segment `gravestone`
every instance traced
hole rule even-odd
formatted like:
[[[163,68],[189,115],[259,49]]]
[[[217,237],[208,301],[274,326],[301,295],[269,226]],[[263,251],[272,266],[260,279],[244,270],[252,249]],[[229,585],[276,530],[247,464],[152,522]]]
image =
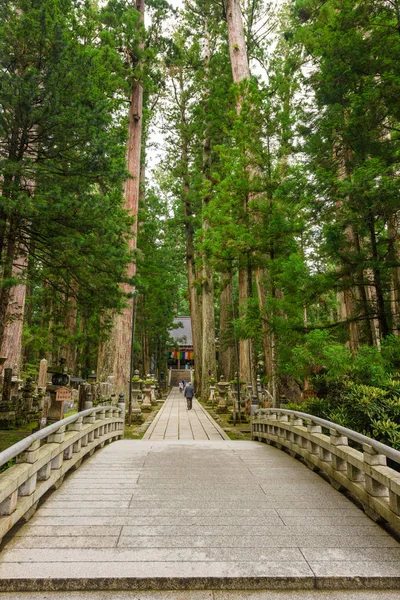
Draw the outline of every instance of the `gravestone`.
[[[1,399],[0,404],[0,429],[7,429],[15,426],[16,414],[15,407],[12,406],[11,396],[12,386],[12,380],[13,372],[11,368],[4,369],[3,383],[3,387]]]

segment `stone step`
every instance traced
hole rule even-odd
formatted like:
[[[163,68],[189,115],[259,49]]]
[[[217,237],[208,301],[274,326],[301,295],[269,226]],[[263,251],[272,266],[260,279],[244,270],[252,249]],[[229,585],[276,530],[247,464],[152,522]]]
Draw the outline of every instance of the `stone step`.
[[[190,372],[191,371],[183,369],[177,370],[179,369],[173,369],[171,372],[171,382],[170,382],[172,387],[176,387],[178,386],[180,381],[185,380],[185,383],[189,381],[191,377]]]

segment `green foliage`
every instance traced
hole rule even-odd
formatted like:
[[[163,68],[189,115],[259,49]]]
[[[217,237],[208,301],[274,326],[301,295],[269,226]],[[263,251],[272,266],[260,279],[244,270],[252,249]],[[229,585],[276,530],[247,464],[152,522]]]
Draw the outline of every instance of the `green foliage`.
[[[364,385],[350,381],[344,380],[340,383],[336,382],[328,387],[325,399],[315,399],[305,402],[300,405],[288,405],[291,408],[323,418],[359,432],[396,448],[400,448],[400,386],[396,385],[386,389],[377,388],[369,385]]]
[[[5,242],[7,249],[15,242],[29,255],[28,269],[19,273],[19,281],[28,282],[27,312],[24,327],[25,361],[33,365],[38,359],[52,351],[56,353],[68,345],[75,348],[82,362],[89,361],[95,367],[97,345],[108,326],[107,316],[110,310],[118,310],[126,303],[119,284],[126,279],[126,266],[132,259],[128,250],[128,240],[131,235],[132,221],[123,207],[122,189],[125,176],[125,148],[127,133],[126,102],[132,77],[137,77],[136,66],[126,56],[139,56],[139,44],[142,34],[138,13],[126,2],[111,2],[99,8],[96,3],[73,0],[45,0],[41,2],[6,0],[0,8],[0,57],[1,75],[0,100],[3,110],[0,120],[0,163],[2,198],[0,209],[0,245]],[[8,291],[15,282],[7,276],[8,265],[4,251],[0,276],[1,310],[6,306]],[[66,324],[67,313],[76,310],[77,327],[72,332]]]

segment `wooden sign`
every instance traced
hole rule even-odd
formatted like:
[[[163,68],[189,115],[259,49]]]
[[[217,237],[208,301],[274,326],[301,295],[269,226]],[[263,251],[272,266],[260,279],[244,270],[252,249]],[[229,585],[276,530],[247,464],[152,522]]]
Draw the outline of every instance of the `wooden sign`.
[[[55,397],[56,402],[70,401],[72,396],[72,391],[68,388],[64,387],[60,387],[60,388],[56,390],[56,399]]]

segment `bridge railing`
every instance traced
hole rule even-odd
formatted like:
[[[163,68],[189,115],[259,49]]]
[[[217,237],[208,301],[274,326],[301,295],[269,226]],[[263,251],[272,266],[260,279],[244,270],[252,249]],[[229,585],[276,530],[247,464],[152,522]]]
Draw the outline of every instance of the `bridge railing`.
[[[103,447],[106,443],[123,437],[125,412],[124,403],[117,406],[100,406],[83,411],[55,423],[29,436],[0,453],[0,467],[16,458],[16,463],[0,474],[0,541],[9,530],[21,519],[28,520],[33,514],[41,497],[51,488],[59,488],[66,473],[72,468],[77,469],[86,455],[92,455],[97,448]]]
[[[308,466],[314,470],[326,473],[332,485],[337,489],[343,488],[362,504],[367,514],[376,520],[384,520],[400,535],[400,472],[386,465],[388,458],[400,467],[400,452],[380,442],[334,423],[305,413],[289,410],[271,408],[257,410],[252,421],[252,439],[269,443],[281,448],[286,448],[292,456],[302,457]],[[355,443],[349,447],[349,439]],[[323,432],[328,430],[329,434]]]

